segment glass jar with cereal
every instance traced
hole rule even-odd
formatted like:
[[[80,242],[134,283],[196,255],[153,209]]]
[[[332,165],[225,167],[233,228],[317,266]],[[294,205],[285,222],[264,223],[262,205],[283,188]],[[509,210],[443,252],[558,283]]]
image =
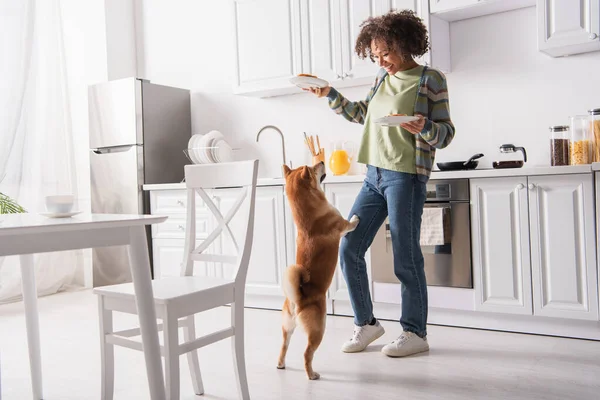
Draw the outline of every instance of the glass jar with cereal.
[[[596,108],[588,111],[590,122],[589,120],[591,134],[593,143],[592,152],[592,157],[594,162],[600,162],[600,108]]]
[[[589,117],[586,115],[582,116],[581,115],[570,117],[571,127],[571,137],[569,145],[570,149],[569,155],[570,161],[570,165],[576,165],[591,164],[592,160],[592,142],[589,121]]]
[[[569,165],[569,126],[563,125],[559,125],[555,126],[550,126],[550,162],[551,166],[564,166]]]

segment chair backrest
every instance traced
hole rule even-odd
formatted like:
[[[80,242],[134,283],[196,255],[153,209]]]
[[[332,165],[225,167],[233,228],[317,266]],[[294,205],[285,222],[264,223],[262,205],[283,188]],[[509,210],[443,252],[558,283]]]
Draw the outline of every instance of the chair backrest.
[[[193,275],[194,261],[212,262],[219,265],[228,264],[233,266],[236,283],[245,283],[253,239],[256,187],[258,168],[258,160],[214,164],[185,165],[185,178],[188,196],[187,207],[186,240],[181,274],[185,276]],[[213,216],[216,224],[212,232],[196,247],[196,194],[198,193]],[[206,191],[216,189],[231,189],[238,188],[238,196],[230,210],[224,216]],[[212,243],[225,232],[228,234],[232,242],[236,255],[208,253]],[[241,234],[234,235],[228,224],[236,216],[236,224],[243,226]]]

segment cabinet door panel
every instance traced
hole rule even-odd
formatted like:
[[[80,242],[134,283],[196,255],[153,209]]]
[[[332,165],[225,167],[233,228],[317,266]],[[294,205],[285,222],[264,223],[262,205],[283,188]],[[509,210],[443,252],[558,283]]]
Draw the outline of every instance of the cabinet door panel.
[[[535,315],[598,320],[598,308],[596,278],[596,257],[594,235],[593,183],[591,174],[582,175],[530,177],[531,248]]]
[[[298,0],[235,0],[234,8],[236,71],[236,92],[247,92],[265,90],[270,88],[279,89],[292,86],[289,82],[290,78],[300,71],[301,67],[300,5]]]
[[[471,180],[471,214],[474,287],[476,295],[476,310],[531,315],[532,311],[531,279],[529,241],[528,203],[526,185],[526,178],[492,178]]]
[[[338,209],[343,217],[347,218],[351,210],[355,200],[362,186],[362,183],[349,183],[347,184],[330,184],[326,185],[326,195],[329,201],[334,207]],[[348,289],[338,261],[335,274],[329,291],[330,297],[334,300],[349,300]],[[369,278],[371,277],[370,266],[370,249],[365,256]]]
[[[540,50],[554,57],[600,50],[600,0],[537,0],[538,24],[538,46]]]
[[[275,296],[278,302],[282,299],[281,281],[282,273],[285,267],[285,248],[283,198],[283,189],[279,187],[258,187],[256,194],[255,219],[252,251],[248,270],[246,290],[247,294]],[[214,192],[219,201],[220,210],[225,215],[234,203],[238,192],[234,190],[218,190]],[[241,233],[244,227],[240,220],[234,217],[230,224],[239,246]],[[226,234],[221,237],[224,254],[235,254],[235,249],[230,237]]]

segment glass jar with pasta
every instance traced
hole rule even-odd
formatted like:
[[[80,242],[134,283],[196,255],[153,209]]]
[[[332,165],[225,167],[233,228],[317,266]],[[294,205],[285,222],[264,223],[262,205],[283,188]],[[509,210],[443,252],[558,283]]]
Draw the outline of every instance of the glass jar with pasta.
[[[600,162],[600,108],[588,110],[590,129],[593,143],[592,152],[592,161],[596,162]]]
[[[577,165],[592,164],[592,141],[589,120],[589,116],[584,115],[570,117],[571,127],[571,133],[569,145],[569,156],[571,165]]]

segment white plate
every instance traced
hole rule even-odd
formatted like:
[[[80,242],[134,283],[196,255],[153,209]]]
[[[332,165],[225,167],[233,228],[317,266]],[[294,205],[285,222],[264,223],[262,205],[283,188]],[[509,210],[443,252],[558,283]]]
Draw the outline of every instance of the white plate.
[[[290,82],[298,87],[303,89],[314,88],[326,88],[330,84],[325,80],[318,78],[309,77],[303,76],[297,76],[290,79]]]
[[[386,117],[379,118],[375,120],[375,123],[386,126],[398,126],[403,123],[419,120],[417,116],[384,116]]]
[[[72,212],[65,213],[61,213],[43,212],[39,214],[50,218],[67,218],[81,213],[83,211],[70,211]]]
[[[188,143],[188,152],[193,163],[196,164],[200,164],[201,162],[199,156],[199,150],[196,148],[198,143],[202,137],[202,135],[200,134],[194,134]]]

